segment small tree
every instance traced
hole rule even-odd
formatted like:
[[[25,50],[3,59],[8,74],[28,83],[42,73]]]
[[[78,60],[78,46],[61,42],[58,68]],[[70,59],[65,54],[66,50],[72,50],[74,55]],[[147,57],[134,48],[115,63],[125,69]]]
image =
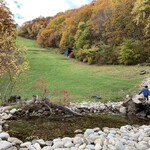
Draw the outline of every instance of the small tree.
[[[126,65],[133,65],[138,63],[140,59],[141,54],[140,54],[139,50],[140,52],[140,42],[136,40],[130,39],[125,39],[121,45],[120,47],[119,58],[120,63]]]
[[[19,77],[22,72],[28,68],[28,64],[26,60],[25,50],[24,49],[20,49],[16,47],[16,25],[13,20],[13,16],[8,7],[6,7],[6,5],[4,1],[0,1],[0,42],[0,78],[4,77],[5,76],[8,74],[9,77],[9,81],[4,91],[3,92],[2,98],[5,100],[6,100],[6,95],[8,94],[8,90],[10,90],[9,93],[9,95],[13,88],[16,81],[18,77]],[[1,90],[0,93],[2,92]]]

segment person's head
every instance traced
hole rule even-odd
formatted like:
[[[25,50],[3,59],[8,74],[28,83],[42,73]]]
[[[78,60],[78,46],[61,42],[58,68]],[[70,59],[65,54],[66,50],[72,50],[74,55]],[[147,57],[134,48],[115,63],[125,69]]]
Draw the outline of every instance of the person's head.
[[[146,88],[148,88],[147,84],[145,87]]]

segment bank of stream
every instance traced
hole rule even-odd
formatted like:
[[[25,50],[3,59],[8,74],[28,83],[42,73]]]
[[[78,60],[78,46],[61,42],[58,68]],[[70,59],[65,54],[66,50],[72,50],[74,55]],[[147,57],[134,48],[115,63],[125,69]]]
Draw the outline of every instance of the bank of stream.
[[[79,129],[83,131],[83,132],[88,128],[93,128],[97,127],[104,128],[102,127],[116,128],[120,128],[121,126],[129,124],[130,125],[150,125],[150,120],[146,119],[140,119],[134,116],[127,116],[129,117],[117,115],[104,114],[102,115],[83,116],[79,117],[61,117],[51,117],[53,116],[47,117],[30,117],[19,118],[15,120],[11,120],[7,121],[8,126],[7,124],[3,130],[8,131],[8,132],[11,136],[16,137],[23,141],[31,140],[35,138],[39,139],[50,140],[60,137],[74,137],[75,133],[75,131]]]

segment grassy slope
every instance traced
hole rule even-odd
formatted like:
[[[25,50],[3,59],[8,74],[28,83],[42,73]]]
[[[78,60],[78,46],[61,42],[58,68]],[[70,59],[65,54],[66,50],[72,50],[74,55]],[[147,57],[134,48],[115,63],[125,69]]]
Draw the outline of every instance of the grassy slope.
[[[70,59],[62,55],[51,53],[51,49],[47,50],[42,48],[39,48],[36,42],[32,40],[29,40],[18,37],[17,41],[19,45],[26,46],[28,49],[28,57],[30,64],[30,70],[23,74],[16,85],[15,89],[13,94],[21,95],[25,98],[31,98],[33,94],[41,95],[40,91],[33,87],[33,85],[37,80],[42,79],[46,80],[47,84],[47,88],[51,91],[62,89],[66,89],[72,96],[72,101],[76,101],[93,100],[89,98],[93,95],[100,95],[103,97],[101,101],[110,101],[108,100],[114,101],[121,100],[125,95],[137,90],[138,85],[145,76],[140,76],[139,73],[142,69],[148,70],[148,67],[128,66],[102,66],[90,65],[84,64],[79,62],[74,59]],[[57,96],[55,95],[53,95],[53,98]]]

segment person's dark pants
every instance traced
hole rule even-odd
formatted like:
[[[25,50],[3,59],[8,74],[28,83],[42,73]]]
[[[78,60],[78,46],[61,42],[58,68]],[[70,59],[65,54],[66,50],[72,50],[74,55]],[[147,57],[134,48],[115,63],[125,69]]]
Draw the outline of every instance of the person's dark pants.
[[[147,99],[145,100],[149,100],[149,97],[147,96],[143,96]]]

